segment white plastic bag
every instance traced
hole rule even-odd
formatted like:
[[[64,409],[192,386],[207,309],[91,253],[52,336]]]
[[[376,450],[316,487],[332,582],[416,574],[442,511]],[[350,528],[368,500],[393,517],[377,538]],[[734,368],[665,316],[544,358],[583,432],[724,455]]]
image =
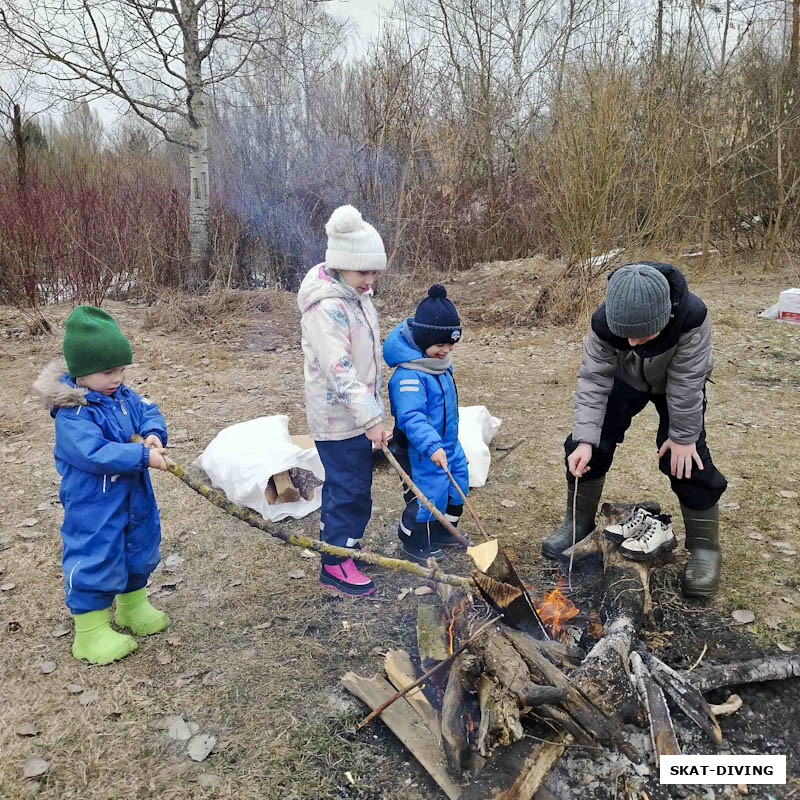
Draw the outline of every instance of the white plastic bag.
[[[480,487],[485,485],[490,467],[491,457],[488,445],[492,440],[502,423],[501,419],[492,416],[485,406],[459,407],[459,441],[467,457],[469,472],[469,487]]]
[[[222,489],[231,501],[251,508],[270,521],[280,521],[288,517],[299,519],[321,507],[321,486],[316,488],[312,499],[288,503],[269,504],[264,492],[271,476],[295,467],[311,471],[319,480],[324,480],[324,470],[315,448],[303,449],[292,442],[288,430],[288,417],[283,414],[255,419],[229,426],[218,433],[195,463],[206,472],[215,487]]]

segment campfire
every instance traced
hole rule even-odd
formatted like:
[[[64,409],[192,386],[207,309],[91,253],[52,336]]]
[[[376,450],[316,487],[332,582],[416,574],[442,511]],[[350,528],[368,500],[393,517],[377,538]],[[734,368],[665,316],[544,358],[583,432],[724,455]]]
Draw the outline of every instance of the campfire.
[[[601,532],[635,507],[629,504],[603,504],[598,529],[565,554],[572,564],[595,552],[602,555],[604,592],[600,608],[583,615],[583,628],[575,625],[582,614],[568,595],[563,577],[536,603],[497,540],[489,538],[475,513],[471,511],[486,541],[467,550],[476,568],[469,578],[443,573],[432,559],[427,567],[359,550],[358,557],[370,563],[415,574],[435,584],[435,604],[422,600],[418,606],[417,635],[421,677],[407,652],[390,649],[385,658],[386,677],[365,678],[349,672],[342,679],[343,686],[373,710],[357,727],[361,728],[379,715],[449,798],[507,800],[553,797],[541,784],[570,744],[615,750],[646,770],[645,761],[681,753],[666,697],[706,736],[710,747],[717,747],[723,739],[715,714],[735,711],[738,706],[709,706],[702,693],[730,685],[800,677],[800,655],[772,656],[737,663],[706,666],[678,672],[659,659],[639,636],[645,620],[654,621],[649,572],[674,558],[674,552],[648,563],[625,560]],[[225,512],[290,544],[345,557],[355,553],[285,531],[249,509],[228,501],[224,494],[192,478],[179,463],[167,459],[167,470]],[[635,744],[622,727],[626,722],[649,728],[650,748]],[[653,514],[661,513],[657,503],[642,503]]]
[[[598,529],[574,549],[574,562],[595,551],[603,555],[604,594],[600,618],[594,613],[583,614],[568,595],[566,579],[560,575],[555,587],[536,601],[495,539],[468,550],[476,568],[472,575],[475,593],[442,583],[418,606],[417,635],[420,662],[425,673],[420,677],[406,651],[390,650],[385,659],[386,676],[366,678],[348,672],[342,679],[343,686],[374,710],[359,727],[379,716],[429,773],[448,798],[510,800],[532,798],[567,747],[574,743],[617,750],[636,765],[680,752],[666,697],[706,736],[709,748],[721,745],[722,734],[713,711],[702,694],[725,685],[800,676],[800,656],[786,656],[678,672],[659,659],[640,638],[641,627],[652,612],[649,584],[650,571],[672,559],[672,554],[649,564],[626,561],[600,532],[632,508],[630,504],[604,504]],[[622,728],[629,721],[650,728],[650,752],[633,744]],[[658,514],[657,504],[648,504],[648,509]],[[571,630],[579,620],[578,634]],[[585,649],[575,646],[579,638]]]
[[[549,630],[554,639],[566,640],[565,629],[566,623],[580,613],[578,607],[563,593],[566,586],[566,580],[563,575],[559,574],[557,586],[552,590],[545,594],[540,605],[534,602],[538,615]]]

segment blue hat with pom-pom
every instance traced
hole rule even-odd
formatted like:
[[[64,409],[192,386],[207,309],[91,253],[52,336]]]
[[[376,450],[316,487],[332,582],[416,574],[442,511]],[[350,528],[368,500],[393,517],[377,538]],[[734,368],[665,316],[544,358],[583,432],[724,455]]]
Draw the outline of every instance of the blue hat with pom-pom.
[[[454,304],[448,299],[445,287],[439,284],[434,284],[429,288],[427,297],[418,305],[413,319],[407,320],[416,344],[424,354],[428,347],[437,344],[454,344],[460,340],[462,331],[460,319]]]

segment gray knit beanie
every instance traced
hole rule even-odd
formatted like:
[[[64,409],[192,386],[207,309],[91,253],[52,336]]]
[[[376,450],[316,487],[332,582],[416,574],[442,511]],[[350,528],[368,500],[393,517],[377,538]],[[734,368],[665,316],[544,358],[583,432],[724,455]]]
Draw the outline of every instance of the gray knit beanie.
[[[614,335],[625,338],[639,338],[658,333],[666,327],[669,321],[671,311],[670,288],[666,277],[654,267],[644,264],[629,264],[621,267],[612,273],[608,282],[606,301],[606,317],[608,325]]]

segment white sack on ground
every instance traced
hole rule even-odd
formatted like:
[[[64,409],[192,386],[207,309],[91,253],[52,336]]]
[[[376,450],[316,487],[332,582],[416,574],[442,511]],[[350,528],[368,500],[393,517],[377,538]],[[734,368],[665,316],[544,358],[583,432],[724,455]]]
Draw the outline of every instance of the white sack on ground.
[[[288,417],[283,414],[255,419],[229,426],[218,433],[195,463],[208,475],[214,487],[222,489],[231,501],[251,508],[270,521],[280,521],[288,517],[299,519],[320,508],[321,502],[321,487],[317,487],[311,500],[302,499],[296,502],[269,504],[264,491],[270,478],[274,475],[292,468],[302,468],[310,471],[320,480],[324,480],[324,470],[315,448],[304,449],[291,442],[288,427]]]
[[[486,484],[491,460],[490,452],[488,447],[502,423],[501,419],[492,416],[485,406],[459,407],[459,441],[465,453],[468,462],[470,487],[480,487]]]

